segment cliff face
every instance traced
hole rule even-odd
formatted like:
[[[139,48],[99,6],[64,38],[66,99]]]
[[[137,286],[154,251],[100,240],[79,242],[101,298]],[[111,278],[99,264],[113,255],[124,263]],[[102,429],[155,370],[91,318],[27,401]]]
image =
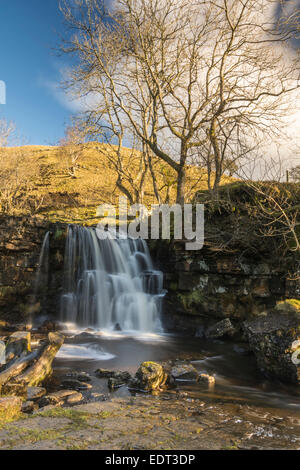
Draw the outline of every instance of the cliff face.
[[[165,287],[168,292],[165,299],[165,325],[170,328],[194,333],[209,325],[225,318],[230,318],[235,325],[255,317],[264,311],[273,308],[278,300],[289,298],[300,299],[300,282],[288,279],[287,270],[282,262],[278,263],[276,258],[246,257],[239,254],[225,254],[221,252],[213,252],[206,247],[202,251],[187,252],[183,243],[179,242],[151,241],[149,245],[154,264],[165,273]],[[0,219],[0,319],[15,322],[22,322],[29,316],[31,311],[40,312],[58,317],[59,299],[62,291],[65,238],[67,225],[61,224],[53,224],[41,219],[7,217]],[[49,273],[42,290],[36,299],[32,298],[42,243],[46,232],[50,231]]]
[[[185,251],[184,244],[179,242],[166,243],[160,242],[150,242],[150,249],[156,266],[165,273],[165,287],[168,291],[165,300],[165,310],[167,317],[166,325],[172,329],[201,331],[201,326],[207,326],[219,319],[229,318],[237,325],[247,319],[253,318],[265,311],[274,307],[277,301],[287,298],[300,298],[300,285],[299,281],[288,279],[287,269],[282,263],[278,264],[276,259],[266,259],[251,257],[246,258],[239,254],[225,254],[221,252],[215,253],[204,247],[202,251],[189,252]]]
[[[0,320],[15,322],[27,321],[31,311],[42,311],[46,313],[54,313],[58,310],[63,271],[63,258],[65,238],[65,226],[56,224],[55,225],[43,220],[29,217],[2,217],[0,221]],[[48,230],[50,234],[49,275],[46,283],[43,287],[43,295],[39,294],[35,299],[33,298],[34,288],[40,253],[44,237]]]

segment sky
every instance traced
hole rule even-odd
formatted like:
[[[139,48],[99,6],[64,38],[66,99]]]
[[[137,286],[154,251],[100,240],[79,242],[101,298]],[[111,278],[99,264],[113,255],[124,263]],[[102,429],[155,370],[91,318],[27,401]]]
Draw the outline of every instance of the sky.
[[[58,87],[61,77],[61,72],[65,66],[63,59],[59,58],[55,50],[59,43],[59,36],[63,31],[63,23],[57,0],[0,0],[0,80],[6,83],[6,104],[0,104],[0,118],[14,121],[19,139],[25,144],[38,145],[54,145],[64,134],[64,128],[71,115],[76,109],[76,105],[66,98],[62,90]]]
[[[64,32],[63,19],[58,7],[58,0],[0,0],[0,119],[4,118],[15,123],[19,140],[18,144],[45,145],[55,145],[64,134],[65,125],[69,122],[70,116],[79,110],[79,103],[70,100],[58,86],[68,64],[65,63],[66,58],[59,57],[55,51],[60,41],[60,35]],[[6,104],[1,104],[1,85],[6,84]],[[289,5],[300,6],[300,0],[285,0]]]

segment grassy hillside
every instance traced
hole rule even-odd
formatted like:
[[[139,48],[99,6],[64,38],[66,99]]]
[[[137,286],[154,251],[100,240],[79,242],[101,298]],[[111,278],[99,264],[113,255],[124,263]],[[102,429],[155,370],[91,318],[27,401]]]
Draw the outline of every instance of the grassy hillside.
[[[29,146],[2,149],[0,163],[0,180],[2,176],[2,188],[8,188],[8,183],[16,181],[20,186],[16,198],[20,203],[11,207],[8,211],[17,215],[22,215],[28,213],[41,215],[53,221],[75,222],[89,224],[95,223],[96,217],[96,208],[103,203],[115,204],[121,192],[116,186],[117,175],[107,156],[112,149],[104,144],[94,143],[85,144],[77,163],[76,177],[71,177],[68,170],[69,166],[66,155],[61,147]],[[158,184],[162,191],[162,197],[165,198],[168,184],[170,188],[170,202],[175,202],[176,194],[175,175],[169,166],[157,161],[154,166],[158,176]],[[188,170],[187,183],[187,189],[188,199],[191,200],[197,191],[207,188],[205,171],[191,166]],[[130,173],[134,175],[138,167],[138,154],[132,155],[132,150],[123,148],[124,161]],[[146,179],[144,204],[148,206],[157,202],[154,195],[150,171]],[[227,183],[233,179],[225,178],[223,182]]]

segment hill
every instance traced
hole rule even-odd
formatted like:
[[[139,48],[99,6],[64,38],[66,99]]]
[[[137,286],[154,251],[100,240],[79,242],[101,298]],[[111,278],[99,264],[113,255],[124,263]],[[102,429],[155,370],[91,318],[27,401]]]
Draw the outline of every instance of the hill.
[[[70,175],[70,158],[64,147],[54,146],[34,146],[12,147],[0,150],[0,212],[12,215],[38,214],[52,221],[58,221],[91,224],[95,223],[96,217],[96,210],[99,205],[105,203],[115,204],[122,193],[116,185],[117,175],[110,158],[112,150],[111,146],[94,142],[79,146],[79,157],[76,163],[76,175]],[[168,191],[171,204],[175,202],[176,195],[175,174],[167,165],[157,159],[153,165],[164,202]],[[196,192],[207,188],[206,173],[197,167],[189,166],[187,173],[187,199],[192,200]],[[122,148],[122,156],[127,173],[134,178],[136,174],[140,159],[140,154],[127,148]],[[154,193],[151,175],[148,170],[145,182],[143,203],[148,206],[157,202]],[[223,183],[227,183],[233,180],[229,178],[224,178]],[[130,188],[129,184],[125,182],[125,186]]]

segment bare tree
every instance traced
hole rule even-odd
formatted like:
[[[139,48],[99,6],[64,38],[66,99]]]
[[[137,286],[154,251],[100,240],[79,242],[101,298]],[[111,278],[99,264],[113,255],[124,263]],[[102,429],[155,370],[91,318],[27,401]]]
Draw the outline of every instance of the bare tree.
[[[65,131],[65,138],[61,139],[59,143],[63,157],[65,161],[68,173],[72,178],[76,178],[76,171],[78,167],[78,163],[83,153],[84,147],[84,135],[80,128],[78,124],[74,124],[67,127]]]
[[[212,183],[213,192],[218,190],[228,159],[235,163],[246,155],[257,142],[280,133],[290,94],[299,88],[299,63],[288,51],[288,42],[294,34],[294,27],[282,27],[291,20],[287,17],[279,25],[272,15],[274,0],[118,0],[110,11],[102,0],[63,0],[61,8],[72,33],[62,45],[62,51],[76,55],[78,65],[72,71],[66,84],[82,96],[93,95],[96,106],[86,112],[86,119],[96,128],[103,125],[103,121],[111,128],[111,111],[116,127],[122,122],[159,158],[171,166],[177,175],[177,203],[183,203],[185,196],[186,168],[198,148],[202,157],[209,151],[209,158],[204,163],[210,167],[212,158],[214,175]]]
[[[15,130],[15,126],[12,122],[8,123],[7,120],[3,119],[0,119],[0,149],[7,146],[10,138],[11,138]]]

